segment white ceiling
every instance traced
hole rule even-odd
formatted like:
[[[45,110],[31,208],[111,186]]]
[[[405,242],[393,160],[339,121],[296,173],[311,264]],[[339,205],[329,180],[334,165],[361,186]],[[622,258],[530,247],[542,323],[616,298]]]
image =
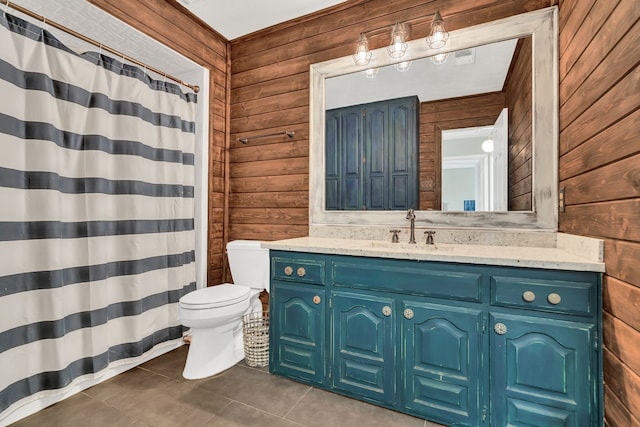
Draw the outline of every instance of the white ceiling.
[[[347,0],[229,0],[225,1],[217,0],[179,0],[189,10],[229,40],[237,38],[285,21],[291,20],[346,1]]]

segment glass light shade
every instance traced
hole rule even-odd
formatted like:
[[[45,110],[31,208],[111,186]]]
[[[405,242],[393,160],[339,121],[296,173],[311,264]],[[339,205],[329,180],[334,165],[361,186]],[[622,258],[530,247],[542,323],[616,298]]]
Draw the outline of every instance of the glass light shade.
[[[407,71],[410,67],[412,62],[410,61],[404,61],[394,65],[395,69],[399,72],[403,72]]]
[[[439,65],[444,63],[447,61],[449,54],[447,53],[440,53],[430,57],[430,58],[433,63]]]
[[[391,38],[391,44],[387,48],[389,55],[393,58],[401,58],[405,53],[409,45],[405,42],[407,34],[405,24],[397,23],[392,27]]]
[[[432,23],[432,27],[430,35],[427,38],[427,43],[429,47],[433,49],[437,49],[441,48],[445,46],[448,39],[449,35],[446,31],[444,26],[444,22],[438,10],[434,16]]]
[[[494,151],[494,140],[491,138],[489,138],[482,142],[481,147],[482,150],[487,153],[490,153]]]
[[[363,71],[363,73],[365,77],[370,79],[375,78],[378,73],[379,69],[377,68],[370,68]]]
[[[353,55],[353,59],[356,65],[361,66],[369,64],[372,56],[372,52],[368,48],[368,41],[365,35],[361,33],[358,40],[355,54]]]

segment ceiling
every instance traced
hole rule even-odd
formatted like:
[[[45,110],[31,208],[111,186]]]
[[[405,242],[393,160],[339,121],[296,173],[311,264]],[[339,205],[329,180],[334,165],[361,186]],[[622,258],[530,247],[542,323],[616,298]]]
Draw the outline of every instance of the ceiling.
[[[217,0],[179,0],[184,6],[215,30],[229,40],[290,20],[342,3],[347,0],[230,0],[225,1]]]

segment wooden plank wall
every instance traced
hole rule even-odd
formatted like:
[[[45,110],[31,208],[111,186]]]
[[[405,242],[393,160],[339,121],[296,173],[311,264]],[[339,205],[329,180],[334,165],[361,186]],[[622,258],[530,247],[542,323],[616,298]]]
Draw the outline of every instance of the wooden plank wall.
[[[508,202],[509,210],[520,210],[529,211],[532,207],[532,82],[532,41],[530,37],[519,40],[509,74],[506,80],[504,91],[508,113],[509,130],[508,187]]]
[[[208,100],[199,99],[199,102],[210,102],[209,131],[209,198],[208,275],[207,280],[209,285],[223,282],[223,250],[225,145],[227,140],[227,111],[228,41],[216,32],[191,16],[177,1],[131,0],[127,1],[113,0],[89,0],[95,5],[206,68],[210,70],[210,92]]]
[[[419,147],[420,185],[420,210],[440,210],[441,206],[441,136],[443,130],[447,130],[460,128],[493,125],[505,105],[505,98],[502,92],[493,93],[420,103],[420,143]]]
[[[560,26],[560,160],[559,167],[560,187],[566,187],[566,212],[559,215],[559,227],[561,231],[605,239],[604,318],[605,419],[607,426],[640,426],[640,131],[640,3],[636,0],[562,0],[560,4],[559,22]]]
[[[410,39],[425,38],[430,29],[431,16],[436,10],[440,11],[449,30],[465,27],[552,5],[553,0],[405,0],[352,0],[330,10],[264,30],[231,42],[231,118],[230,185],[231,191],[229,203],[230,240],[247,238],[269,240],[304,236],[308,234],[308,192],[309,64],[352,54],[360,32],[421,16],[426,20],[412,25]],[[238,139],[266,133],[277,132],[285,129],[295,131],[295,138],[277,137],[250,141],[247,145],[239,144]],[[371,50],[389,44],[388,33],[370,37],[369,41]]]

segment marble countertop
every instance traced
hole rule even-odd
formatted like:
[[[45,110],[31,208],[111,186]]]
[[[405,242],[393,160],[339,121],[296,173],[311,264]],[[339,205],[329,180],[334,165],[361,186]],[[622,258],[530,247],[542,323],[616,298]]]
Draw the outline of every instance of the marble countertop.
[[[316,253],[403,259],[452,262],[550,269],[604,272],[605,266],[600,256],[587,258],[576,253],[571,248],[518,246],[477,245],[437,243],[435,245],[399,243],[393,243],[386,241],[332,238],[320,237],[303,237],[262,243],[263,248],[278,250]]]

